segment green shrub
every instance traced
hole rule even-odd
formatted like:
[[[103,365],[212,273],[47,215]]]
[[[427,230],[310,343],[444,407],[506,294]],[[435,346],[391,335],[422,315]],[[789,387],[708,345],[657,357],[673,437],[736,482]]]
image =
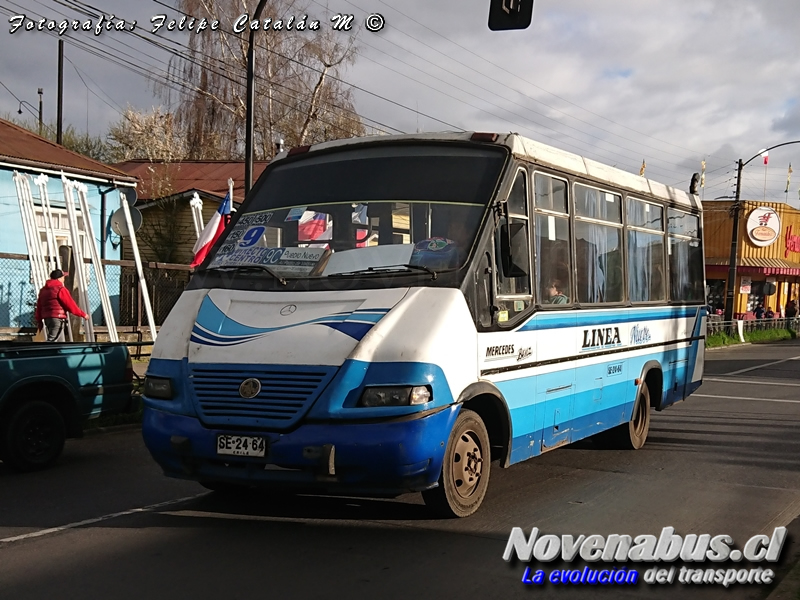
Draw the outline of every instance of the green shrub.
[[[796,338],[796,331],[789,329],[764,329],[749,331],[744,333],[745,341],[752,343],[765,343]]]
[[[706,348],[715,348],[739,344],[740,340],[736,337],[731,336],[725,332],[718,332],[707,336],[706,341]]]

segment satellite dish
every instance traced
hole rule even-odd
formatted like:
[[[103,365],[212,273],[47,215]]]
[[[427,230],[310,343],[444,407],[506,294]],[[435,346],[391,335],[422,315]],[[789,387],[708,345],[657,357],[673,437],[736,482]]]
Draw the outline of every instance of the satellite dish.
[[[123,237],[131,236],[127,225],[123,208],[119,208],[113,213],[110,220],[110,225],[113,232]],[[134,232],[138,231],[141,227],[142,223],[142,215],[140,211],[134,207],[129,207],[132,226]]]
[[[123,188],[118,188],[121,200],[127,201],[130,207],[133,207],[136,203],[138,196],[135,188],[129,187]]]

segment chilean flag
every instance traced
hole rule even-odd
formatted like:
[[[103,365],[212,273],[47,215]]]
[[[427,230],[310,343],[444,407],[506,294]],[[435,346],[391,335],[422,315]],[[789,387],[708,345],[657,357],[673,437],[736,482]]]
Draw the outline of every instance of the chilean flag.
[[[330,235],[323,235],[328,231],[327,214],[310,211],[305,211],[299,221],[298,226],[298,241],[311,241],[321,239],[330,239]]]
[[[230,194],[226,194],[225,198],[219,207],[217,211],[211,218],[204,228],[193,248],[195,256],[190,266],[195,267],[202,263],[210,250],[221,235],[230,219],[230,215],[231,203]]]

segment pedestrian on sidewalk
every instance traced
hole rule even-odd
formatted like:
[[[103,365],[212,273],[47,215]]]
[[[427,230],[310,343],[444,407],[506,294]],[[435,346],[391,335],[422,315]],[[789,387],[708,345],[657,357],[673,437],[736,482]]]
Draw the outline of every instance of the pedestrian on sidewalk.
[[[797,316],[797,303],[793,300],[789,300],[786,305],[785,310],[785,314],[787,319],[792,319]]]
[[[59,269],[50,272],[50,278],[39,292],[36,305],[34,319],[40,331],[44,326],[47,342],[65,342],[65,335],[64,335],[68,314],[71,313],[83,319],[87,319],[88,315],[75,303],[69,291],[64,285],[64,279],[68,274]]]

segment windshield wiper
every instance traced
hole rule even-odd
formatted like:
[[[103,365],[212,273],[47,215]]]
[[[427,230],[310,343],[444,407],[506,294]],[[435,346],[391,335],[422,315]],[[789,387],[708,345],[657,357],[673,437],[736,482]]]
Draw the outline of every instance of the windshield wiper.
[[[437,280],[438,274],[436,271],[424,265],[406,264],[400,264],[396,265],[390,265],[375,267],[370,267],[363,269],[349,272],[335,273],[328,276],[331,277],[343,277],[363,275],[371,275],[394,274],[408,272],[415,269],[429,273],[432,280]],[[406,271],[400,271],[402,267]]]
[[[266,272],[279,282],[283,286],[287,286],[287,280],[268,267],[263,265],[247,265],[237,266],[232,265],[228,266],[223,266],[209,267],[201,271],[222,270],[227,270],[231,269],[238,270],[260,270]]]

